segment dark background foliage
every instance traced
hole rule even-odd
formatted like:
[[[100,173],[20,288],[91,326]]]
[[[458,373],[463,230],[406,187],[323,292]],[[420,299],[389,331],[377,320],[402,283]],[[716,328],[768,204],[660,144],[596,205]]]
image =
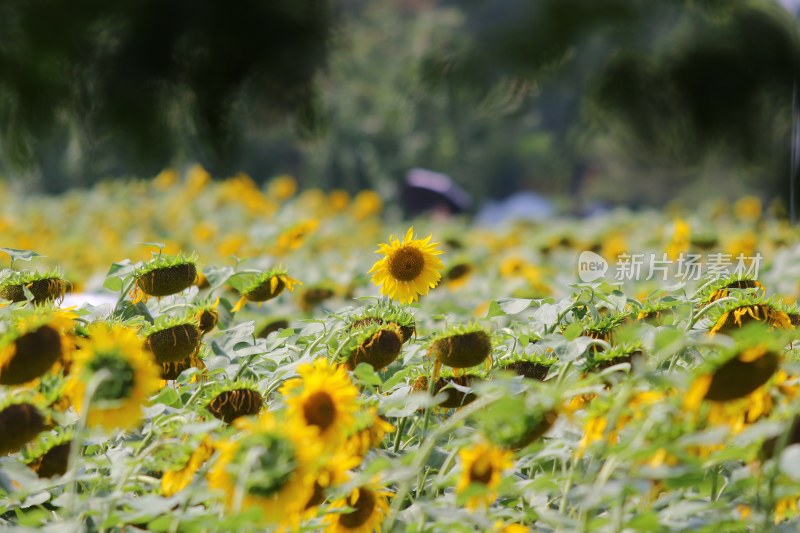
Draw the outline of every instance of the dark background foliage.
[[[164,166],[200,161],[218,177],[244,170],[260,181],[279,173],[295,173],[305,185],[351,189],[391,186],[415,165],[447,172],[477,197],[501,197],[519,189],[533,189],[574,203],[660,204],[670,199],[754,193],[787,200],[793,99],[798,71],[797,20],[774,1],[596,0],[343,1],[334,4],[312,0],[279,3],[251,0],[238,3],[169,1],[73,2],[7,0],[0,4],[0,138],[6,175],[27,178],[33,186],[53,191],[119,175],[151,176]]]

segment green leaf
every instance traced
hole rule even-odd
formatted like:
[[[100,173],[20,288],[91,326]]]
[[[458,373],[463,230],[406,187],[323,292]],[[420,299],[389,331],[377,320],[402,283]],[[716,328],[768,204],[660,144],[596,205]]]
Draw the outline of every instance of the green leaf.
[[[31,250],[25,250],[9,248],[0,248],[0,251],[4,252],[10,256],[13,261],[18,260],[29,261],[36,257],[47,257],[43,255]]]
[[[379,386],[383,383],[380,377],[375,372],[371,364],[364,363],[359,363],[353,373],[356,378],[363,383],[374,386]]]

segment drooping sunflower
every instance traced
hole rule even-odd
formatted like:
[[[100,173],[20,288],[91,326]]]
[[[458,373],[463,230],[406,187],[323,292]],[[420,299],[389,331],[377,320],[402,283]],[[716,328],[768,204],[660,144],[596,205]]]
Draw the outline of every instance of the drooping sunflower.
[[[388,500],[392,493],[374,485],[357,487],[347,497],[331,502],[331,509],[339,509],[344,511],[337,513],[330,513],[324,518],[327,525],[325,533],[372,533],[381,531],[381,525],[389,510]],[[353,510],[346,511],[347,507]]]
[[[587,336],[591,338],[607,342],[614,343],[615,334],[619,327],[630,319],[631,315],[627,312],[616,312],[587,322],[582,333],[583,336]]]
[[[210,388],[208,395],[209,400],[205,407],[213,416],[229,424],[239,418],[258,414],[263,406],[264,399],[255,384],[244,381],[236,381],[225,385]]]
[[[155,324],[146,328],[143,332],[145,336],[144,347],[152,353],[156,361],[160,364],[178,362],[197,354],[201,347],[202,333],[195,318],[190,316],[185,318],[159,317]]]
[[[63,300],[68,284],[59,271],[55,270],[43,273],[32,271],[19,271],[4,277],[0,282],[0,297],[13,302],[22,302],[27,300],[26,289],[32,296],[31,303],[40,304],[54,301],[59,303]]]
[[[290,417],[279,421],[273,413],[263,413],[256,421],[245,417],[234,423],[242,432],[240,438],[219,443],[220,456],[209,472],[209,485],[224,492],[227,510],[234,512],[259,509],[261,523],[284,525],[296,524],[312,494],[321,451],[319,443],[311,429]]]
[[[748,324],[758,322],[762,323],[777,329],[790,330],[794,328],[790,318],[780,304],[771,299],[766,299],[756,295],[746,294],[724,305],[716,317],[712,318],[713,324],[709,331],[710,336],[719,333],[728,334]]]
[[[390,301],[382,300],[376,304],[367,306],[347,318],[348,326],[348,330],[359,330],[377,324],[381,325],[386,324],[395,324],[400,328],[403,338],[404,343],[408,342],[416,332],[416,325],[414,316],[402,306],[395,305]]]
[[[546,351],[542,353],[524,353],[514,354],[500,361],[498,365],[501,370],[509,371],[529,379],[540,381],[544,381],[552,367],[560,360]]]
[[[160,371],[151,353],[145,350],[136,331],[123,325],[99,323],[89,326],[89,338],[78,340],[79,348],[76,353],[72,371],[67,386],[67,391],[77,412],[81,413],[85,401],[89,401],[88,426],[101,426],[107,429],[128,429],[138,424],[142,416],[142,407],[150,395],[158,389]],[[99,382],[92,398],[87,398],[87,386],[104,370],[106,376]]]
[[[631,343],[622,343],[607,350],[599,352],[593,352],[589,351],[585,364],[585,372],[600,372],[608,368],[625,363],[629,365],[628,370],[633,370],[640,365],[644,358],[644,354],[641,342],[635,342]]]
[[[243,308],[247,301],[256,302],[260,304],[275,298],[281,294],[285,289],[291,292],[296,285],[302,285],[302,283],[288,275],[288,270],[279,266],[256,275],[247,277],[240,289],[241,296],[232,310],[232,312],[237,312]]]
[[[176,256],[160,255],[138,268],[134,272],[135,284],[130,294],[133,302],[145,301],[150,297],[162,297],[179,293],[193,285],[198,278],[197,260],[195,255],[187,256],[180,254]]]
[[[314,428],[326,450],[332,450],[339,446],[351,431],[355,420],[354,415],[358,409],[358,391],[343,367],[331,366],[326,359],[318,359],[312,364],[300,364],[296,370],[301,377],[288,380],[280,389],[286,400],[290,415],[300,420],[302,424]]]
[[[23,452],[23,459],[26,465],[34,471],[41,478],[49,478],[65,474],[67,468],[73,435],[71,430],[58,429],[54,431],[44,434],[28,445]]]
[[[195,307],[194,317],[203,336],[211,332],[217,325],[219,321],[219,312],[218,308],[220,300],[218,297],[214,302],[208,301]]]
[[[353,370],[361,363],[368,363],[376,370],[382,370],[391,364],[400,354],[403,344],[403,334],[400,327],[393,323],[385,325],[375,324],[361,329],[344,341],[350,344],[347,348],[343,350],[343,361],[349,370]]]
[[[34,400],[24,394],[17,397],[11,397],[0,399],[0,456],[17,451],[43,431],[47,430],[50,424],[44,409]]]
[[[214,448],[209,438],[205,437],[199,443],[182,465],[176,465],[176,467],[165,471],[161,479],[160,489],[163,496],[168,497],[173,496],[187,487],[191,482],[195,474],[200,468],[213,454]]]
[[[377,261],[370,270],[373,284],[381,286],[381,293],[399,301],[403,303],[409,303],[428,293],[430,289],[435,287],[441,278],[441,272],[445,266],[437,256],[444,253],[437,249],[438,243],[430,243],[431,235],[424,239],[414,239],[413,228],[409,228],[402,242],[391,235],[389,244],[381,243],[376,253],[384,254],[383,258]]]
[[[748,292],[763,296],[765,292],[764,286],[752,276],[739,274],[733,274],[712,281],[705,285],[696,296],[700,306],[705,305],[726,297],[733,293],[743,293]]]
[[[473,495],[468,497],[466,503],[467,508],[473,510],[491,505],[497,498],[497,489],[500,484],[504,472],[513,466],[513,455],[510,451],[504,450],[487,442],[479,442],[470,448],[460,450],[459,455],[461,466],[461,474],[456,489],[457,494],[463,494],[470,486],[477,486],[483,489],[482,493]]]
[[[452,326],[445,331],[433,336],[428,349],[430,356],[436,359],[440,364],[459,369],[473,367],[486,361],[491,362],[492,342],[490,336],[484,328],[477,324]]]
[[[31,381],[43,375],[55,365],[70,349],[69,344],[63,340],[62,334],[73,325],[72,316],[69,312],[53,312],[38,310],[33,313],[18,316],[14,321],[13,325],[0,339],[0,385],[20,385]]]
[[[201,354],[203,350],[201,349],[198,353],[192,354],[185,358],[177,361],[171,362],[160,363],[161,371],[160,375],[162,380],[169,381],[176,380],[186,370],[190,368],[196,368],[201,372],[206,369],[204,358]],[[198,373],[192,376],[191,383],[202,378],[202,374]]]
[[[696,370],[694,378],[684,398],[684,408],[689,411],[695,411],[704,400],[717,404],[721,404],[746,397],[767,383],[778,370],[782,358],[780,340],[766,335],[763,326],[754,324],[736,334],[737,346],[724,351],[715,357],[710,359]],[[760,330],[762,335],[755,334]]]

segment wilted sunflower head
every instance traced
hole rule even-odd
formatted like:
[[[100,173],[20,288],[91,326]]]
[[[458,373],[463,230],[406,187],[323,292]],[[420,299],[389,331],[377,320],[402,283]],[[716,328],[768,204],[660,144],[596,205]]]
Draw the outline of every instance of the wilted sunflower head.
[[[305,363],[298,366],[297,371],[301,377],[290,379],[280,388],[288,407],[288,413],[302,424],[315,430],[326,449],[331,450],[336,448],[352,430],[355,420],[354,415],[357,411],[359,394],[343,366],[331,366],[326,359],[318,359],[312,363]]]
[[[43,375],[54,366],[65,353],[71,350],[62,335],[72,324],[71,315],[63,313],[52,312],[44,309],[39,309],[32,313],[17,313],[13,326],[0,337],[0,385],[20,385],[31,381]]]
[[[728,276],[722,277],[709,282],[700,290],[696,296],[699,306],[704,306],[733,294],[751,294],[762,297],[765,293],[765,287],[751,275],[747,274],[733,274]]]
[[[292,418],[282,418],[279,422],[274,413],[263,413],[258,419],[243,418],[234,423],[241,431],[239,439],[219,442],[220,455],[209,473],[209,484],[213,488],[224,492],[227,509],[235,511],[260,510],[261,523],[286,524],[296,519],[313,493],[314,473],[322,449],[311,430]]]
[[[232,277],[230,281],[241,294],[240,299],[233,309],[233,313],[239,311],[247,301],[262,303],[278,297],[285,289],[293,292],[295,285],[301,285],[303,284],[288,275],[288,271],[282,267],[276,267],[271,269],[257,274],[251,273],[244,273]]]
[[[641,363],[644,357],[644,353],[641,342],[635,342],[631,343],[622,343],[607,350],[599,352],[590,353],[586,360],[585,369],[588,372],[600,372],[610,367],[626,363],[630,366],[628,370],[632,370]]]
[[[544,381],[550,370],[559,360],[551,352],[545,351],[540,351],[531,353],[517,353],[503,359],[498,362],[498,366],[502,370],[508,371],[520,376],[538,381]]]
[[[135,285],[131,295],[135,303],[151,296],[160,297],[176,294],[192,286],[196,281],[198,276],[197,259],[194,254],[187,256],[182,253],[176,256],[160,255],[145,263],[134,271]]]
[[[779,339],[768,334],[761,324],[752,324],[735,335],[736,344],[733,348],[722,350],[716,357],[710,358],[695,371],[692,383],[686,395],[684,404],[687,409],[696,409],[703,400],[720,403],[727,402],[748,396],[757,389],[768,382],[778,369],[782,357],[783,345]]]
[[[712,325],[709,331],[710,336],[719,333],[730,334],[734,331],[751,323],[761,323],[780,330],[790,330],[794,328],[788,315],[774,298],[766,299],[760,296],[752,294],[745,294],[737,297],[734,301],[728,301],[718,309],[711,316]]]
[[[148,326],[143,330],[144,340],[144,347],[152,353],[156,361],[160,364],[178,362],[197,354],[201,346],[202,334],[195,317],[191,316],[183,317],[172,317],[164,316],[158,318],[154,324]]]
[[[630,313],[626,312],[612,312],[593,320],[589,321],[585,326],[582,335],[595,339],[601,340],[609,343],[613,342],[615,332],[617,328],[630,320]]]
[[[353,370],[361,363],[371,364],[374,370],[382,370],[396,360],[401,351],[403,343],[403,333],[398,325],[392,323],[384,325],[376,324],[359,329],[352,333],[343,342],[348,342],[348,347],[342,351],[344,363],[348,369]]]
[[[488,332],[481,326],[477,324],[468,324],[448,327],[445,331],[433,336],[428,349],[429,354],[444,365],[454,368],[467,368],[479,365],[491,357],[492,347],[492,341]]]
[[[25,270],[11,273],[0,279],[0,297],[13,302],[22,302],[29,299],[34,304],[40,304],[54,301],[60,303],[63,299],[69,283],[64,279],[59,271],[55,270],[42,273]]]
[[[190,368],[195,368],[202,372],[206,367],[204,360],[205,356],[204,351],[205,346],[201,346],[201,348],[197,353],[189,355],[188,357],[174,362],[160,363],[161,371],[160,378],[169,381],[176,380],[186,370]],[[200,376],[196,375],[191,378],[194,381]]]
[[[219,321],[219,312],[218,308],[220,300],[218,297],[214,302],[207,301],[194,307],[194,317],[203,336],[204,335],[210,333],[217,325]]]
[[[117,428],[128,429],[138,424],[142,415],[141,408],[151,394],[159,388],[159,369],[151,353],[144,348],[136,330],[116,324],[96,323],[89,326],[89,338],[78,339],[79,348],[76,353],[72,371],[67,386],[68,393],[76,410],[80,413],[85,402],[89,402],[88,425],[112,429]]]
[[[403,338],[404,343],[409,341],[416,332],[416,325],[414,316],[403,307],[396,305],[389,301],[383,300],[376,304],[365,307],[347,318],[348,330],[356,330],[374,325],[395,324],[400,328]]]
[[[229,424],[239,418],[258,414],[263,407],[264,399],[255,384],[247,381],[237,381],[230,383],[211,387],[208,396],[208,402],[205,407],[213,416]]]
[[[36,401],[31,393],[24,393],[13,396],[4,397],[0,399],[0,455],[8,454],[19,450],[27,443],[33,440],[37,435],[46,430],[51,426],[46,409]]]
[[[636,320],[649,323],[658,326],[672,323],[675,319],[676,307],[680,305],[680,301],[676,299],[663,299],[652,302],[646,302],[637,310]]]
[[[504,472],[514,465],[512,452],[500,448],[488,442],[482,441],[468,448],[463,449],[458,453],[461,465],[461,473],[456,489],[457,494],[463,494],[471,487],[475,487],[481,492],[467,497],[466,506],[471,509],[486,507],[495,501],[497,497],[496,489],[500,484]]]
[[[40,435],[36,440],[28,444],[23,451],[23,459],[26,465],[34,471],[41,478],[48,478],[63,475],[67,470],[73,432],[69,429],[57,428],[56,430]]]
[[[378,260],[368,272],[373,273],[372,280],[373,284],[381,286],[381,293],[402,303],[408,303],[418,300],[419,296],[428,294],[429,290],[437,285],[441,277],[441,272],[444,267],[441,261],[437,256],[443,253],[436,248],[438,243],[430,244],[431,235],[424,239],[414,239],[413,228],[409,228],[402,242],[391,235],[390,242],[381,244],[376,252],[385,255],[382,259]]]

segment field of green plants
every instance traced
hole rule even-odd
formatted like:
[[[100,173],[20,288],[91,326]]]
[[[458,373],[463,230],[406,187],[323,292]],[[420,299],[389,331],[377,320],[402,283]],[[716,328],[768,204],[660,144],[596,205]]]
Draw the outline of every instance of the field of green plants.
[[[562,218],[482,228],[460,219],[399,221],[390,202],[375,192],[300,190],[291,176],[276,177],[261,188],[245,174],[217,181],[198,165],[183,174],[167,169],[153,180],[108,183],[56,197],[26,196],[2,186],[0,311],[0,529],[12,531],[316,531],[345,532],[706,531],[797,531],[800,488],[800,366],[794,328],[800,324],[800,249],[797,231],[779,210],[752,197],[708,203],[699,211],[616,211],[589,219]]]

